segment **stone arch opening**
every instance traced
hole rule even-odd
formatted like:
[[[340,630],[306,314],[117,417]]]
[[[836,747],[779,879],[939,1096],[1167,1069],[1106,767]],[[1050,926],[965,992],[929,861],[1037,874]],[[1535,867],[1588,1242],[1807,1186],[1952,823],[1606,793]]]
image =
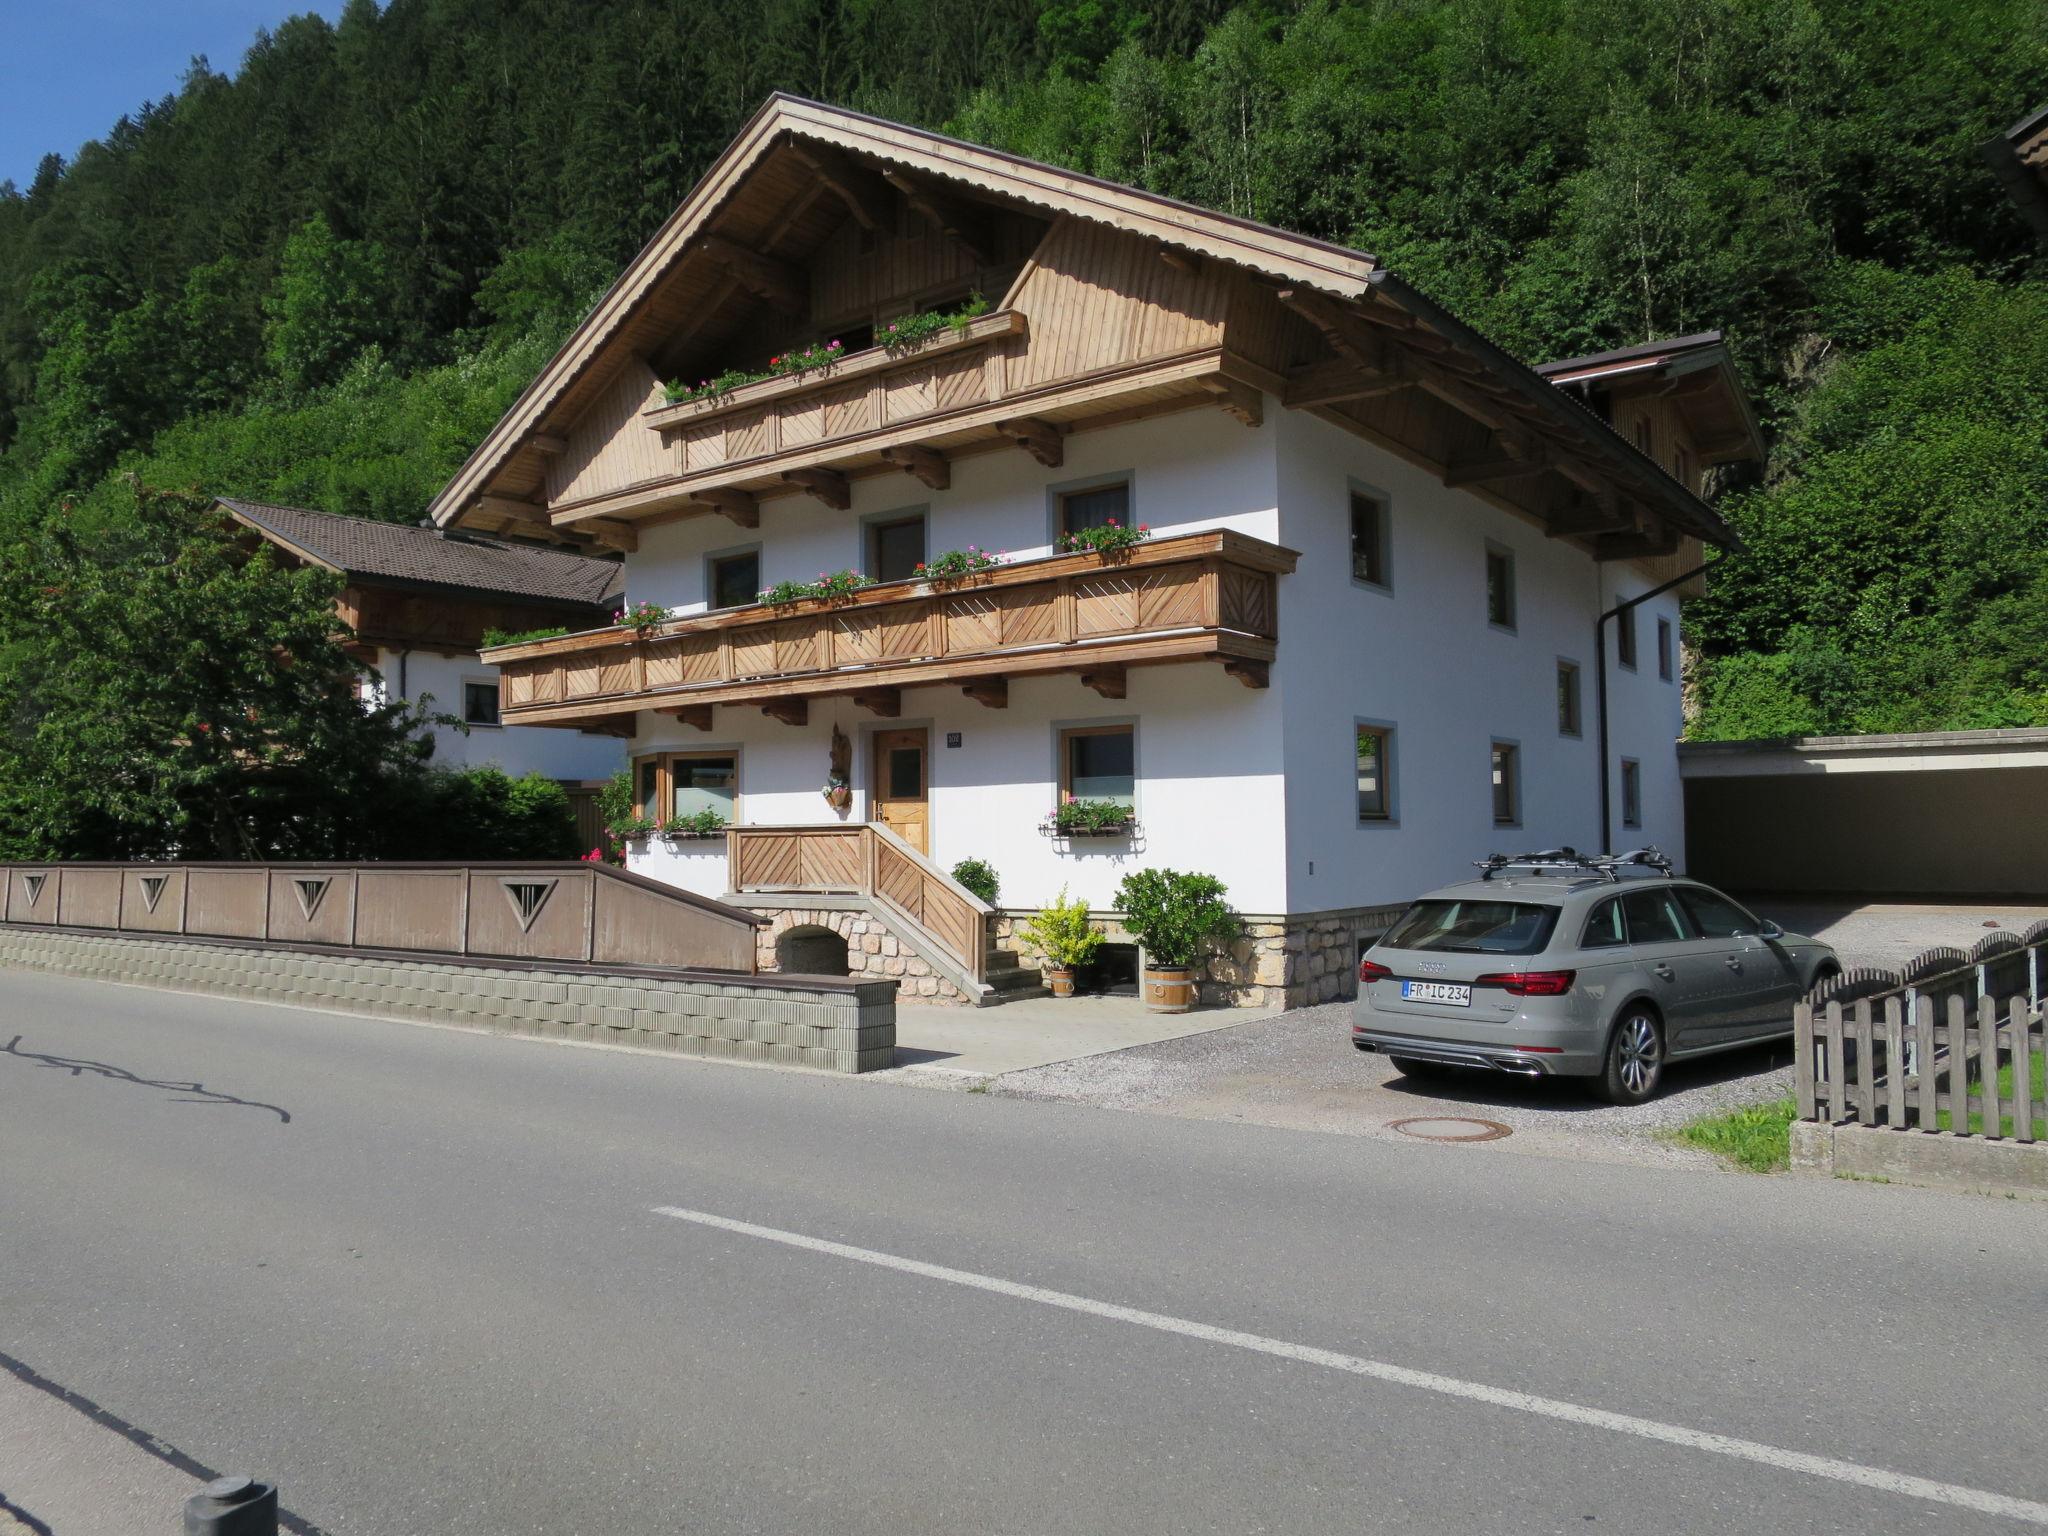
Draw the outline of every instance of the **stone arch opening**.
[[[832,929],[815,924],[800,924],[791,927],[777,937],[775,943],[776,968],[783,973],[841,976],[850,975],[847,940]]]

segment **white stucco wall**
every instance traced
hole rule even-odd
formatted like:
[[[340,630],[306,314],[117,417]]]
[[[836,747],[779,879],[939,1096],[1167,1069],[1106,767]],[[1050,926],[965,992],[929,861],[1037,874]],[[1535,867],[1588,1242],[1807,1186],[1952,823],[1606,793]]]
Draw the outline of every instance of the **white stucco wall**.
[[[1298,412],[1268,411],[1279,467],[1282,543],[1302,552],[1298,571],[1280,582],[1280,662],[1274,672],[1286,733],[1289,911],[1391,903],[1463,875],[1487,853],[1556,846],[1599,848],[1593,626],[1604,605],[1649,586],[1626,567],[1604,572],[1582,553],[1387,452]],[[1628,674],[1609,666],[1612,754],[1642,761],[1644,828],[1622,831],[1618,776],[1614,807],[1616,846],[1655,842],[1676,856],[1684,845],[1675,748],[1680,723],[1678,685],[1657,680],[1654,651],[1655,615],[1676,621],[1676,599],[1667,595],[1639,609],[1639,670]],[[1348,501],[1354,485],[1383,494],[1391,508],[1389,591],[1351,580]],[[1393,821],[1362,824],[1357,819],[1353,724],[1360,719],[1393,726]],[[1520,826],[1494,825],[1490,751],[1496,739],[1516,742],[1522,760]],[[1517,614],[1513,633],[1487,623],[1484,555],[1490,541],[1514,555]],[[1560,657],[1581,665],[1581,736],[1559,734],[1555,690]]]
[[[563,780],[602,779],[626,764],[626,744],[618,738],[550,727],[472,725],[467,734],[450,727],[431,727],[437,765],[457,767],[493,763],[516,778],[532,771]],[[497,672],[474,655],[453,657],[413,650],[402,658],[394,648],[380,650],[378,665],[387,698],[403,696],[418,700],[431,695],[431,711],[462,716],[464,682],[497,683]]]

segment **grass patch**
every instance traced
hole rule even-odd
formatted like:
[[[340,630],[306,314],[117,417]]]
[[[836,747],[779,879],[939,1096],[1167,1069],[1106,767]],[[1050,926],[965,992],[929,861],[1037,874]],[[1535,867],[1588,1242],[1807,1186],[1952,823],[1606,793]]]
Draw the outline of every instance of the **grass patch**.
[[[1677,1140],[1712,1152],[1745,1170],[1762,1173],[1780,1171],[1789,1167],[1790,1128],[1798,1110],[1794,1099],[1789,1095],[1777,1100],[1699,1118],[1676,1131]]]
[[[2013,1064],[2009,1061],[1999,1067],[1997,1079],[1997,1088],[2002,1107],[2012,1104],[2015,1100]],[[2044,1098],[2044,1083],[2048,1083],[2048,1057],[2037,1055],[2032,1058],[2031,1067],[2032,1084],[2031,1097],[2036,1100]],[[1968,1116],[1968,1131],[1972,1134],[1985,1134],[1983,1113],[1973,1110]],[[1937,1129],[1944,1131],[1953,1130],[1953,1113],[1947,1109],[1937,1111]],[[2010,1138],[2014,1132],[2014,1119],[2009,1113],[2001,1116],[2000,1136]]]

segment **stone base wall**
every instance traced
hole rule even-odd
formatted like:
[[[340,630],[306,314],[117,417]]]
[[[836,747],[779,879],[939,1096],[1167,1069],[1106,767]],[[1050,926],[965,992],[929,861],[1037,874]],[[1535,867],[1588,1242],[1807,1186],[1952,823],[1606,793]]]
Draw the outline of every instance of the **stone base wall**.
[[[1362,943],[1387,929],[1406,904],[1386,907],[1344,909],[1314,913],[1246,916],[1244,934],[1228,945],[1214,948],[1203,959],[1198,975],[1198,1001],[1207,1006],[1293,1008],[1356,997],[1357,959]],[[1036,911],[1017,909],[1000,912],[993,921],[994,943],[1017,954],[1022,964],[1043,969],[1043,956],[1023,932]],[[1091,914],[1111,943],[1138,943],[1115,911]]]
[[[863,980],[686,977],[404,957],[388,953],[339,953],[0,926],[0,965],[128,983],[536,1037],[633,1046],[705,1058],[770,1062],[852,1073],[891,1067],[895,1040],[895,985]]]
[[[972,1001],[893,931],[882,916],[864,908],[820,907],[771,908],[752,903],[753,908],[772,920],[757,932],[757,965],[762,974],[773,974],[778,968],[777,941],[794,928],[818,926],[837,934],[846,941],[849,975],[856,979],[896,983],[899,1003],[967,1005]]]

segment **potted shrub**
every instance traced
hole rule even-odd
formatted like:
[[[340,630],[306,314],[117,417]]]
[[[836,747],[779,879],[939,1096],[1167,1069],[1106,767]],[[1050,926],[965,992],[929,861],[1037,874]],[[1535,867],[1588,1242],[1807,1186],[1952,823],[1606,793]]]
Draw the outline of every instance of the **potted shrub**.
[[[1076,969],[1091,960],[1104,941],[1103,936],[1090,922],[1088,903],[1078,898],[1069,903],[1065,886],[1056,899],[1024,926],[1024,934],[1045,956],[1047,981],[1055,998],[1073,997]]]
[[[1194,968],[1205,944],[1235,937],[1242,931],[1241,920],[1226,902],[1226,886],[1213,876],[1148,868],[1125,876],[1115,897],[1128,929],[1144,947],[1146,964],[1141,988],[1148,1011],[1176,1013],[1189,1011],[1194,999]]]
[[[634,852],[645,852],[648,837],[656,830],[656,824],[651,818],[635,813],[614,820],[605,828],[611,837]]]
[[[1081,799],[1065,801],[1055,809],[1049,827],[1055,835],[1066,837],[1114,837],[1128,834],[1135,826],[1133,808],[1114,801]]]
[[[985,903],[993,907],[999,896],[999,879],[993,867],[984,860],[969,858],[958,862],[950,872],[953,880],[974,894]]]

